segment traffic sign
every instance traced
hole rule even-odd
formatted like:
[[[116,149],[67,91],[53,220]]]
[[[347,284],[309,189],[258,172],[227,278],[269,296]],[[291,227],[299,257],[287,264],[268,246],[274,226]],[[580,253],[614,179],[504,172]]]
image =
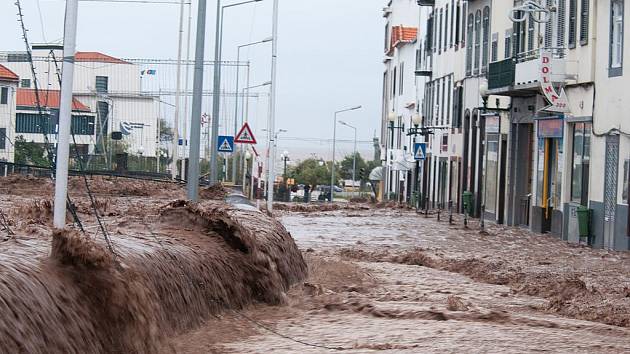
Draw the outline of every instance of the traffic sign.
[[[237,143],[248,144],[254,144],[254,146],[257,142],[254,136],[248,123],[246,122],[245,122],[239,133],[237,135],[234,141]]]
[[[219,136],[218,139],[218,147],[217,145],[218,152],[233,152],[234,150],[234,137],[232,136]]]
[[[426,143],[415,143],[414,148],[414,159],[419,161],[420,160],[425,160],[426,158]]]

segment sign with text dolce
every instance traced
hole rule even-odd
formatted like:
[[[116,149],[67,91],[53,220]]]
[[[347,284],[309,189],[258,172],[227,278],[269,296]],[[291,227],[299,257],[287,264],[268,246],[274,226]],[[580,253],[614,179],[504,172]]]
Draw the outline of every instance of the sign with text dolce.
[[[552,52],[549,50],[541,50],[540,59],[541,88],[543,93],[550,105],[542,110],[554,112],[560,112],[564,113],[569,112],[568,100],[565,92],[563,88],[561,88],[559,93],[553,85],[552,79],[553,71],[553,67]]]

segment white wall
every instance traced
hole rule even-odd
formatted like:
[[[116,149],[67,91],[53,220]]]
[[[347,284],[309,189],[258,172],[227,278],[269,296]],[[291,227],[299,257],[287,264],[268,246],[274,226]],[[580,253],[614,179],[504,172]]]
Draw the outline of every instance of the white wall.
[[[0,128],[6,128],[5,148],[0,150],[0,160],[5,160],[10,162],[14,162],[14,148],[13,144],[15,140],[15,112],[16,88],[17,86],[15,82],[10,82],[0,81],[0,87],[8,87],[8,104],[0,104]]]

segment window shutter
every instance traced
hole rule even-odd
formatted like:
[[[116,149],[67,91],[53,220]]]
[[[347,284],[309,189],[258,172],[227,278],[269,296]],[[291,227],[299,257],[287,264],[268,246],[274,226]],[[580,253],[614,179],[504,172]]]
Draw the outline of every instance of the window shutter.
[[[446,51],[448,47],[449,29],[449,22],[450,24],[449,17],[449,6],[447,3],[446,6],[444,21],[445,22],[444,25],[445,30],[444,35],[444,49],[442,50]]]
[[[474,49],[475,47],[474,54],[474,70],[477,71],[480,67],[481,33],[481,10],[477,10],[475,16],[475,38]]]
[[[576,39],[577,17],[577,0],[569,0],[569,27],[568,48],[576,48]]]
[[[527,41],[528,41],[527,45],[528,51],[532,51],[534,49],[535,29],[535,20],[534,22],[531,13],[528,19],[528,30]]]
[[[427,31],[428,29],[427,38],[427,42],[426,49],[428,52],[432,51],[433,47],[433,15],[432,13],[429,17],[427,24]]]
[[[451,15],[450,28],[449,47],[453,47],[453,42],[454,38],[456,10],[455,4],[455,0],[451,0]]]
[[[589,0],[581,0],[581,7],[580,30],[580,45],[584,45],[588,44],[589,30],[589,22],[590,13],[589,4]]]
[[[512,50],[511,49],[512,34],[512,30],[506,30],[505,35],[505,39],[504,58],[507,59],[511,57]]]
[[[491,60],[492,62],[496,62],[498,59],[498,33],[494,33],[492,36],[492,40],[491,51],[492,52],[491,56]]]
[[[472,43],[473,28],[474,18],[472,14],[471,13],[468,17],[467,30],[467,37],[468,39],[466,51],[466,75],[469,76],[472,74],[472,50],[473,52]]]
[[[440,9],[439,12],[439,21],[438,25],[439,31],[439,36],[437,45],[438,47],[438,53],[441,53],[442,51],[442,44],[444,23],[443,18],[443,9]]]
[[[566,22],[566,0],[558,0],[557,23],[557,44],[556,42],[557,47],[562,48],[565,46]]]
[[[489,51],[490,29],[490,9],[487,5],[483,11],[483,39],[482,58],[482,62],[481,73],[485,73],[487,69],[489,56]]]
[[[545,24],[545,33],[544,44],[545,48],[549,48],[552,47],[552,40],[553,32],[552,21],[550,21]],[[551,1],[547,0],[545,5],[549,6],[551,5]],[[552,17],[553,19],[553,14]]]

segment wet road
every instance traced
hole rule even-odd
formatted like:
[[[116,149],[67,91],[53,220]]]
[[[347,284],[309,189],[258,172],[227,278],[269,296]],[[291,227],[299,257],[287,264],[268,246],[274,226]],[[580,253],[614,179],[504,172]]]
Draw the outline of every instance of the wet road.
[[[487,234],[479,234],[476,224],[464,230],[460,219],[454,225],[436,220],[435,216],[426,219],[408,211],[372,210],[341,210],[332,212],[287,213],[280,218],[305,254],[310,270],[310,278],[288,294],[287,305],[282,307],[259,306],[210,320],[204,327],[175,339],[174,344],[179,352],[274,353],[324,353],[342,351],[352,353],[456,353],[467,352],[502,353],[546,352],[563,353],[630,353],[630,255],[569,245],[551,237],[532,234],[520,229],[490,226]]]

